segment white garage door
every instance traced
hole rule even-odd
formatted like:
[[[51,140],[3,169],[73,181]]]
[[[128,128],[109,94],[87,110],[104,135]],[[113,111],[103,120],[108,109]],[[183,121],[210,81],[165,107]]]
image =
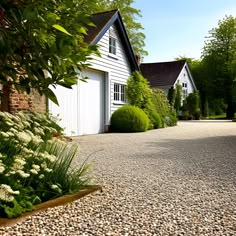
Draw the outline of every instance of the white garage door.
[[[72,90],[70,89],[63,88],[59,85],[55,91],[59,102],[59,107],[49,101],[49,111],[55,116],[59,115],[60,121],[60,125],[65,128],[65,131],[67,135],[71,136],[87,134],[94,134],[103,132],[104,126],[104,73],[99,71],[89,70],[82,73],[89,78],[86,82],[79,81],[78,85],[74,86]]]

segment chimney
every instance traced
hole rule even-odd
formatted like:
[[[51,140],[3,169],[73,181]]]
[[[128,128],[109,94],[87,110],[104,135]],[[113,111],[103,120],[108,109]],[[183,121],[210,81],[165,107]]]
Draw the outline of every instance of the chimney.
[[[135,57],[138,65],[139,67],[141,63],[141,59],[140,55],[136,54],[135,55]]]

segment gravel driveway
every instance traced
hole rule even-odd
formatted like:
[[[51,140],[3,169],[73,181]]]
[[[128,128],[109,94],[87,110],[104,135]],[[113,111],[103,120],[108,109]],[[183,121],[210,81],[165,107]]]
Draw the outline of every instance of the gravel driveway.
[[[236,123],[223,121],[193,121],[191,122],[179,122],[177,127],[149,131],[145,133],[127,134],[109,134],[82,136],[77,139],[81,146],[81,156],[85,157],[93,153],[90,158],[94,161],[96,179],[103,187],[103,192],[90,195],[69,205],[48,210],[10,228],[0,228],[0,235],[87,235],[100,236],[104,235],[123,236],[174,235],[209,235],[213,236],[222,235],[236,235]]]

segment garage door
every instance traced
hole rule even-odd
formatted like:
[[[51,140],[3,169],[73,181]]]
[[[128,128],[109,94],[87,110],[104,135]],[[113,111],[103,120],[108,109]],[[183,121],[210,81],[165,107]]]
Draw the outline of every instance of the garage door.
[[[104,126],[104,73],[99,71],[93,70],[89,70],[82,73],[89,78],[86,82],[79,81],[77,85],[70,89],[63,88],[59,86],[54,91],[57,96],[59,103],[59,107],[49,101],[49,111],[55,116],[59,116],[60,120],[60,125],[65,128],[65,131],[67,135],[71,136],[87,134],[94,134],[103,132]]]

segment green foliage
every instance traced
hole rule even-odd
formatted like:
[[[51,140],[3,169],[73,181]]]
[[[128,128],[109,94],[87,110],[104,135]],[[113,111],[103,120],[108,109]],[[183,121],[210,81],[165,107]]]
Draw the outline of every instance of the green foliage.
[[[137,71],[136,71],[132,73],[127,82],[127,87],[126,92],[128,100],[130,104],[138,107],[141,109],[148,109],[149,105],[150,107],[151,99],[151,90],[149,86],[148,81]]]
[[[177,121],[176,112],[172,110],[172,108],[169,103],[168,99],[166,95],[163,90],[157,89],[153,89],[152,97],[153,107],[154,111],[160,114],[162,122],[162,123],[161,127],[172,126],[176,125],[177,123]]]
[[[179,112],[181,106],[182,98],[182,85],[178,83],[176,86],[175,91],[176,89],[176,93],[174,103],[174,107],[177,113]]]
[[[69,88],[77,82],[77,75],[74,68],[83,68],[90,57],[91,53],[97,53],[96,46],[87,44],[84,40],[84,36],[86,33],[86,27],[91,24],[89,16],[80,6],[79,1],[70,0],[62,1],[64,0],[52,1],[48,0],[38,1],[30,1],[24,0],[18,1],[2,0],[1,5],[5,11],[5,16],[1,20],[0,25],[0,84],[13,84],[17,90],[22,90],[28,93],[34,87],[41,95],[43,94],[56,103],[57,103],[56,97],[48,85],[60,85]],[[92,0],[86,3],[90,6],[95,6],[96,1]]]
[[[176,94],[176,91],[174,87],[171,87],[168,92],[168,98],[170,105],[174,107]]]
[[[152,124],[153,124],[153,128],[155,129],[162,128],[163,126],[163,124],[162,119],[160,114],[155,111],[151,111],[150,116],[149,118]]]
[[[122,132],[143,132],[147,130],[149,126],[149,119],[145,112],[139,108],[131,105],[125,105],[120,108],[114,112],[111,118],[111,126],[113,131]]]
[[[55,133],[59,134],[62,129],[57,127],[55,121],[47,120],[46,116],[42,114],[32,113],[25,114],[21,112],[15,115],[7,113],[0,112],[0,203],[0,217],[6,217],[11,218],[16,217],[26,211],[30,211],[34,209],[34,205],[65,194],[76,192],[88,185],[89,181],[87,174],[89,170],[88,166],[85,162],[73,168],[72,169],[71,163],[78,154],[78,144],[68,143],[58,139],[52,139]]]
[[[194,119],[200,119],[201,112],[200,109],[200,100],[199,95],[196,91],[195,93],[190,93],[185,100],[185,109],[183,110],[187,110],[189,112],[189,116],[190,116]]]
[[[169,102],[166,95],[163,90],[157,89],[153,89],[152,98],[153,103],[156,111],[162,116],[164,116],[170,113],[171,109]]]
[[[118,9],[120,12],[125,25],[128,36],[135,54],[142,56],[145,56],[149,53],[144,49],[145,45],[145,34],[141,31],[143,30],[143,26],[137,21],[137,18],[142,16],[140,10],[136,9],[137,8],[132,7],[134,0],[101,0],[97,2],[97,8],[95,9],[95,13],[98,11],[102,11]]]
[[[218,27],[212,29],[209,33],[210,34],[204,48],[203,53],[203,63],[207,69],[207,75],[210,86],[209,91],[211,98],[223,98],[227,105],[227,118],[232,118],[234,114],[236,102],[236,99],[234,95],[234,90],[236,74],[235,66],[236,56],[236,18],[232,16],[226,16],[223,20],[218,22]]]

